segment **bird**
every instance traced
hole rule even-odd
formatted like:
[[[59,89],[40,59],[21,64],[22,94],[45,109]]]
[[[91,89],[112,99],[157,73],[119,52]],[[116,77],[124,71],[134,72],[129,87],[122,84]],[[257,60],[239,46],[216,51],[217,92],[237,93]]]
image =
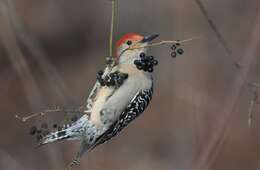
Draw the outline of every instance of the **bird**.
[[[152,98],[153,92],[153,66],[157,65],[158,61],[151,56],[147,56],[147,50],[146,46],[153,40],[159,36],[158,34],[153,34],[145,36],[135,33],[127,33],[118,40],[116,44],[116,50],[114,59],[116,63],[109,73],[102,71],[98,72],[99,77],[94,86],[86,102],[84,113],[79,119],[70,124],[66,124],[61,128],[42,137],[38,143],[39,146],[63,140],[80,140],[81,142],[80,148],[75,157],[69,166],[70,168],[80,164],[80,160],[83,154],[91,150],[97,146],[109,140],[116,135],[125,127],[136,118],[144,112]]]

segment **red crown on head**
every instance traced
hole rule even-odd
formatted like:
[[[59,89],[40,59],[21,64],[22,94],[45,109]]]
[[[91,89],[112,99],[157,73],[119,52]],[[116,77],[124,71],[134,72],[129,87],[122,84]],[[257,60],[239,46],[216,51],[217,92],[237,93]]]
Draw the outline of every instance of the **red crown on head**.
[[[144,37],[136,33],[128,33],[124,35],[117,41],[116,46],[116,50],[117,52],[118,48],[128,40],[137,41],[141,41]],[[116,56],[117,60],[119,56]]]
[[[116,48],[120,47],[120,46],[128,40],[139,41],[141,41],[144,37],[138,34],[134,33],[128,33],[126,34],[119,39],[116,44]]]

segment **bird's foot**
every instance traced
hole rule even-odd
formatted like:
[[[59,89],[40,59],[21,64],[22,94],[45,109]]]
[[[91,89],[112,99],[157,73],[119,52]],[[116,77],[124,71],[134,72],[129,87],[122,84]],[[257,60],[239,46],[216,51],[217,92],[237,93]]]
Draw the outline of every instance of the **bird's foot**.
[[[107,75],[103,78],[104,71],[103,73],[103,71],[99,71],[97,77],[97,79],[101,85],[102,86],[117,86],[117,87],[121,86],[128,77],[128,74],[127,73],[123,73],[118,71],[116,71]]]

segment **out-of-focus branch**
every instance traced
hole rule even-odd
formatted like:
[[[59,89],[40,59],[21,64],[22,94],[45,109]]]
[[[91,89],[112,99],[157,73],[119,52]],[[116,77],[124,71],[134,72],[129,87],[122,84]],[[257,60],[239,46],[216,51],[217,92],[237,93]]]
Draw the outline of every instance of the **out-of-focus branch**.
[[[221,33],[218,29],[216,25],[210,17],[208,11],[207,11],[205,6],[204,5],[201,1],[202,0],[195,0],[196,3],[200,9],[200,10],[207,21],[210,27],[214,32],[217,38],[225,50],[228,57],[230,57],[230,59],[232,59],[234,63],[234,65],[238,70],[240,67],[240,65],[236,62],[234,61],[236,60],[233,60],[232,55],[232,50],[229,48],[227,43],[225,39]]]
[[[237,75],[241,76],[241,65],[233,59],[232,55],[232,51],[228,46],[225,39],[224,38],[213,21],[210,17],[206,9],[201,0],[195,0],[196,3],[199,7],[203,15],[206,19],[211,28],[215,33],[219,41],[222,45],[226,52],[226,53],[231,60],[232,58],[233,64],[239,72],[239,74]],[[256,103],[257,94],[257,90],[259,87],[257,83],[250,81],[249,82],[246,78],[245,80],[249,85],[253,85],[255,90],[254,90],[252,99],[250,101],[250,105],[248,115],[248,126],[251,127],[251,123],[252,123],[254,109],[257,102]]]
[[[260,86],[258,83],[253,83],[251,84],[252,90],[252,97],[250,101],[250,105],[248,115],[248,127],[251,128],[252,126],[253,116],[255,108],[258,103],[258,90]]]
[[[211,133],[212,135],[206,139],[203,145],[203,149],[200,152],[198,158],[194,162],[191,169],[210,169],[211,164],[215,159],[218,154],[221,147],[226,136],[226,129],[229,124],[230,118],[236,107],[236,104],[242,90],[245,85],[253,84],[257,84],[256,88],[253,91],[254,94],[251,100],[251,103],[248,115],[251,123],[250,117],[252,117],[255,104],[257,104],[257,91],[259,87],[258,83],[252,83],[253,81],[248,81],[248,75],[250,71],[252,66],[255,62],[257,58],[257,51],[260,38],[257,33],[260,27],[260,22],[256,22],[247,51],[245,55],[247,57],[243,57],[241,63],[242,67],[234,62],[234,66],[236,66],[238,73],[233,83],[233,86],[226,104],[221,112],[222,116],[214,129],[214,132]],[[199,6],[204,15],[207,19],[213,30],[217,30],[216,25],[210,19],[205,9],[200,0],[195,0]],[[255,21],[259,21],[259,15]],[[225,43],[221,42],[221,44],[225,46]],[[226,54],[231,54],[228,50]],[[221,34],[217,31],[217,34]],[[219,41],[223,41],[223,39]]]
[[[1,30],[0,37],[0,41],[2,41],[6,51],[7,51],[8,57],[14,69],[20,80],[25,91],[25,97],[29,103],[31,108],[34,108],[36,103],[40,103],[44,102],[42,101],[39,88],[32,74],[32,72],[28,63],[22,52],[14,35],[14,34],[10,20],[9,12],[5,2],[4,1],[0,1],[0,16],[3,22],[0,24]]]
[[[62,79],[58,73],[56,69],[48,59],[47,55],[46,55],[44,50],[41,47],[38,41],[26,28],[19,17],[19,16],[15,7],[15,2],[12,0],[2,0],[3,4],[5,4],[6,8],[7,8],[10,21],[11,24],[16,36],[25,46],[36,60],[47,79],[51,85],[55,90],[54,90],[56,95],[60,97],[58,98],[63,101],[69,97],[65,95],[66,93],[66,89],[64,81]]]

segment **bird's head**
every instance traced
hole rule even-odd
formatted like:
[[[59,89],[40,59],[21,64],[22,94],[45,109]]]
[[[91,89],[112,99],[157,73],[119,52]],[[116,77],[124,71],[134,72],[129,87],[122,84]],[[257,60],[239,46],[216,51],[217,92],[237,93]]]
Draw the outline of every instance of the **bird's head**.
[[[126,34],[122,37],[119,40],[116,45],[116,60],[119,64],[126,63],[133,63],[133,61],[139,57],[141,53],[146,53],[147,48],[139,48],[148,45],[149,43],[157,37],[159,36],[158,34],[148,35],[149,36],[144,36],[134,33],[129,33],[127,34]]]

